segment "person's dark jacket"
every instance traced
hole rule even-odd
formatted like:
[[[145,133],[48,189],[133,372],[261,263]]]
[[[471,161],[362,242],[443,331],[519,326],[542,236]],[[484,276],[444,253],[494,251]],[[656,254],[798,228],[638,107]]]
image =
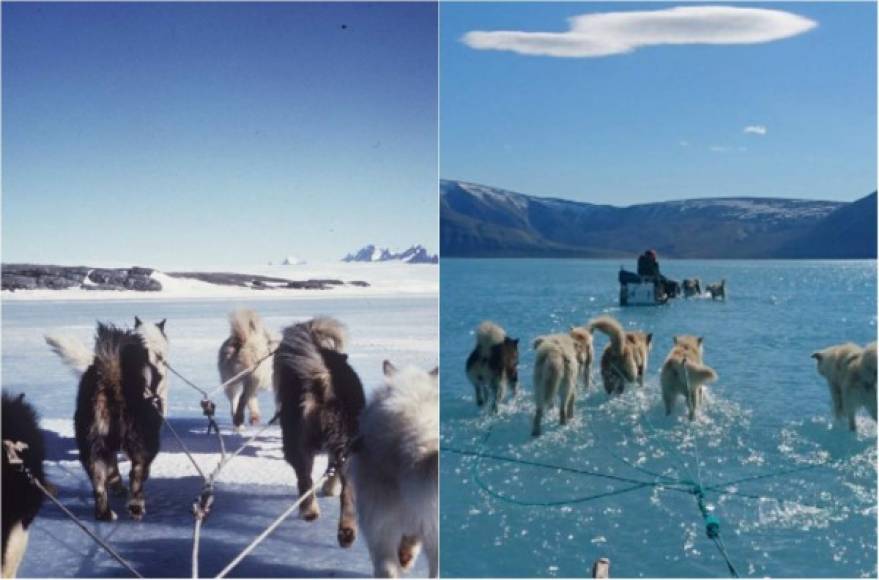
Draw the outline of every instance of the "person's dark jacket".
[[[660,277],[660,274],[658,262],[650,255],[645,253],[638,257],[638,274],[642,276],[656,277]]]

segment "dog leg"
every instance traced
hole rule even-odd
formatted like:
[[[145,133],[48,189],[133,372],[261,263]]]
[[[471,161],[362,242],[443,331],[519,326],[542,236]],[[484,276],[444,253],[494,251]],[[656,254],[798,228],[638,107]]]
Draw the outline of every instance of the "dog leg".
[[[662,396],[664,404],[666,416],[670,416],[672,411],[674,402],[675,396],[671,389],[663,385],[662,388]]]
[[[118,465],[118,459],[114,453],[111,463],[109,466],[108,478],[107,485],[111,493],[116,496],[123,496],[127,493],[127,489],[124,484]]]
[[[322,487],[322,495],[329,497],[334,497],[340,495],[342,486],[339,476],[337,474],[332,477],[327,479]]]
[[[541,426],[542,422],[543,410],[542,406],[538,405],[535,414],[532,431],[532,436],[536,437],[540,436],[542,432],[542,428]]]
[[[303,450],[294,459],[294,469],[296,473],[298,490],[300,497],[309,491],[313,487],[312,475],[313,463],[314,459],[313,454]],[[307,521],[312,521],[317,519],[320,514],[319,506],[313,494],[302,502],[299,509],[300,516]]]
[[[482,407],[485,403],[487,396],[485,384],[481,380],[475,384],[477,406]]]
[[[251,375],[244,379],[241,394],[236,406],[233,420],[233,424],[236,429],[240,428],[245,423],[245,407],[249,405],[251,399],[255,397],[257,383]]]
[[[491,412],[493,414],[497,414],[500,402],[503,397],[504,391],[504,385],[503,381],[496,377],[492,377],[490,385],[491,385],[491,393],[492,397]]]
[[[95,507],[95,519],[101,521],[112,521],[117,518],[116,514],[110,509],[108,495],[106,487],[109,469],[108,461],[104,459],[96,459],[91,465],[90,472],[93,488]]]
[[[15,578],[17,575],[17,571],[26,551],[28,540],[28,532],[19,521],[10,529],[2,559],[2,578]]]
[[[572,406],[571,399],[572,395],[571,390],[571,382],[568,377],[563,377],[561,387],[559,394],[559,417],[561,425],[566,425],[572,414]]]
[[[261,412],[259,404],[259,400],[257,394],[257,390],[258,389],[254,388],[254,393],[248,401],[248,409],[250,416],[250,425],[256,425],[260,424],[261,420]]]
[[[233,425],[237,430],[240,426],[240,424],[236,424],[236,418],[242,391],[241,382],[237,382],[227,386],[225,390],[230,403],[231,417],[232,417]]]
[[[141,520],[146,513],[144,487],[145,481],[148,479],[150,466],[149,461],[143,454],[136,454],[130,458],[132,463],[130,474],[130,488],[131,492],[128,507],[130,517],[135,520]]]
[[[843,405],[843,398],[841,385],[834,382],[829,384],[832,401],[833,412],[833,416],[838,419],[843,417],[845,415]]]
[[[429,578],[438,578],[439,569],[438,568],[438,545],[436,541],[427,541],[425,545],[425,552],[428,560],[429,572]]]
[[[374,533],[368,537],[370,554],[373,565],[373,574],[375,578],[397,578],[400,574],[399,557],[398,550],[399,546],[396,543],[396,536],[386,533],[382,533],[378,534]]]
[[[344,548],[350,547],[356,539],[356,519],[353,489],[342,467],[339,472],[342,488],[340,496],[340,517],[337,537],[340,546]]]

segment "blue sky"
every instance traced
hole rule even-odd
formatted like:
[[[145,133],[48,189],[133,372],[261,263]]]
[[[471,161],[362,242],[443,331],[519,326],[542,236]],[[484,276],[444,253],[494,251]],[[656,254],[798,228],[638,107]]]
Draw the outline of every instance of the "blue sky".
[[[313,260],[334,259],[368,242],[397,247],[420,243],[437,250],[437,133],[436,6],[431,4],[104,4],[3,4],[3,181],[2,260],[87,264],[112,263],[152,265],[260,264],[292,254]]]
[[[853,200],[876,189],[876,3],[841,4],[791,3],[726,5],[742,8],[768,8],[794,14],[788,20],[809,19],[818,25],[788,38],[754,44],[637,46],[627,53],[577,58],[521,54],[508,50],[475,49],[461,41],[469,31],[563,32],[569,29],[567,18],[586,13],[664,10],[683,4],[587,3],[505,4],[446,3],[441,6],[441,175],[534,194],[618,205],[681,198],[748,195]],[[489,34],[483,43],[507,46],[515,41],[497,41]]]

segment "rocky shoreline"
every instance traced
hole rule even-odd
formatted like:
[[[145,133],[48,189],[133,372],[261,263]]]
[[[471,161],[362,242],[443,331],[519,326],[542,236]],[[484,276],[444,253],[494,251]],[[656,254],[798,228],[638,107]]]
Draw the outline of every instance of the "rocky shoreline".
[[[79,289],[97,291],[122,291],[157,292],[163,289],[160,281],[154,278],[155,269],[142,267],[120,268],[94,268],[83,266],[66,266],[23,264],[2,264],[2,291]],[[368,282],[356,280],[347,282],[335,279],[292,280],[284,278],[244,274],[205,272],[170,272],[168,276],[181,279],[192,279],[216,285],[246,287],[254,290],[277,289],[312,289],[325,290],[344,285],[368,287]]]

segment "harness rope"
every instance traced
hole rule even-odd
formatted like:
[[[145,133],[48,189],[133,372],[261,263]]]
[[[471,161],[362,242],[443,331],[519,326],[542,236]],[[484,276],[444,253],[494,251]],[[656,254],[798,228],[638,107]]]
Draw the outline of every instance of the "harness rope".
[[[18,454],[28,448],[27,444],[17,441],[3,440],[5,451],[12,467],[25,476],[30,484],[35,487],[105,551],[121,565],[138,578],[144,578],[141,574],[109,545],[90,529],[74,514],[49,492],[24,463]]]
[[[248,555],[293,513],[306,499],[315,494],[316,490],[327,480],[331,478],[335,475],[337,467],[334,462],[330,462],[326,471],[305,494],[301,495],[292,505],[279,516],[260,534],[237,555],[215,578],[224,578],[230,572]]]
[[[198,578],[198,562],[201,526],[209,514],[214,501],[214,484],[223,469],[246,448],[279,419],[280,411],[276,412],[269,422],[245,441],[230,455],[226,454],[224,440],[214,417],[216,405],[210,398],[211,393],[216,393],[253,371],[266,360],[275,354],[275,349],[252,366],[240,372],[209,393],[191,381],[160,356],[159,361],[186,384],[200,393],[203,397],[201,404],[204,414],[208,419],[208,434],[214,429],[219,441],[221,458],[216,467],[209,475],[205,474],[182,439],[164,415],[161,397],[153,386],[148,388],[149,394],[146,398],[172,434],[204,482],[202,490],[192,507],[194,521],[192,559],[192,578]],[[25,475],[28,480],[104,550],[137,578],[144,577],[138,572],[107,543],[100,538],[45,488],[24,464],[18,453],[27,449],[26,443],[3,440],[6,455],[11,465]],[[266,537],[328,478],[332,477],[346,459],[347,453],[342,453],[337,460],[331,463],[327,470],[314,486],[299,499],[224,570],[224,575],[230,571]]]
[[[158,397],[153,394],[153,403],[163,422],[169,429],[203,480],[202,490],[192,507],[192,512],[194,519],[192,559],[192,578],[199,578],[199,553],[202,524],[209,514],[214,500],[215,483],[221,472],[228,464],[278,420],[281,412],[277,411],[270,421],[240,445],[231,455],[227,455],[224,440],[214,417],[216,405],[210,398],[211,394],[218,392],[256,369],[266,360],[275,354],[276,348],[252,365],[221,384],[211,392],[201,388],[178,371],[164,359],[159,359],[171,372],[180,378],[189,386],[201,393],[203,398],[201,404],[204,414],[208,419],[208,434],[215,430],[220,446],[221,457],[213,471],[207,476],[199,466],[183,441],[160,410]]]

